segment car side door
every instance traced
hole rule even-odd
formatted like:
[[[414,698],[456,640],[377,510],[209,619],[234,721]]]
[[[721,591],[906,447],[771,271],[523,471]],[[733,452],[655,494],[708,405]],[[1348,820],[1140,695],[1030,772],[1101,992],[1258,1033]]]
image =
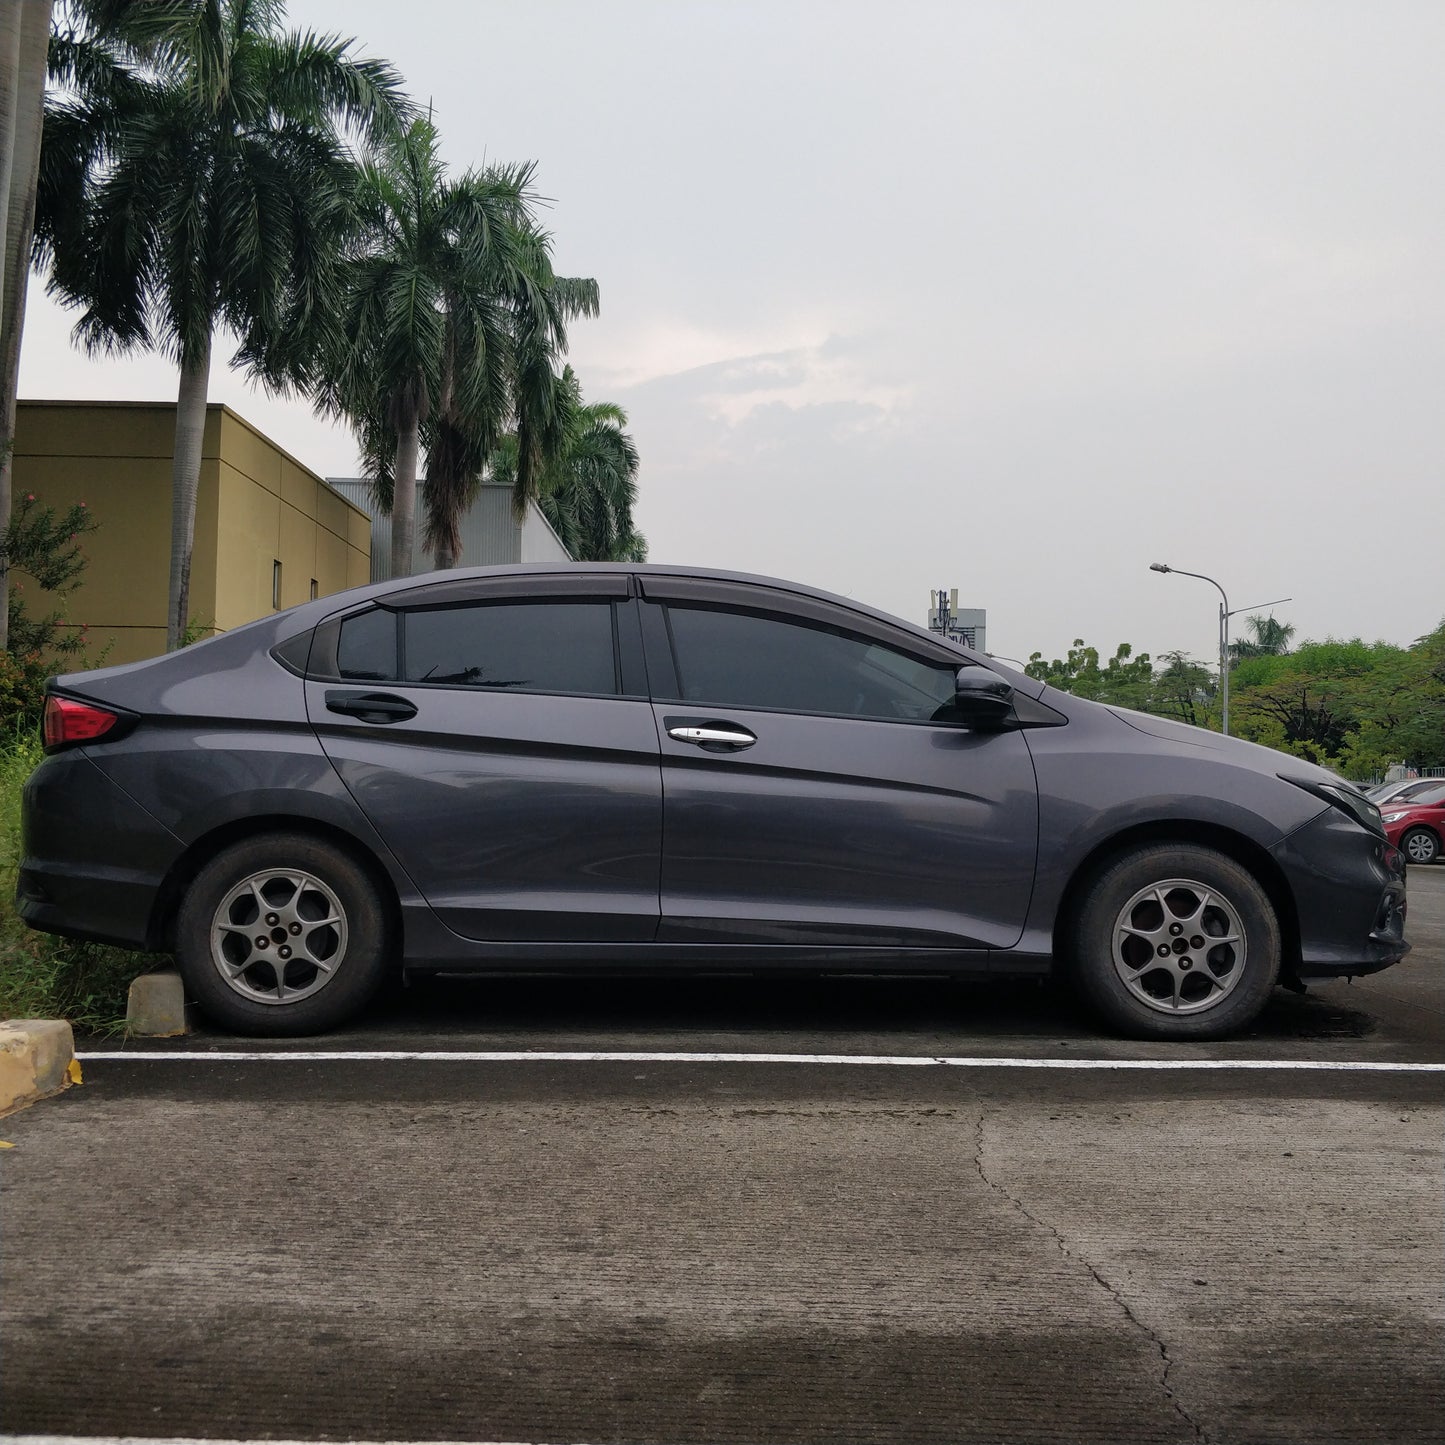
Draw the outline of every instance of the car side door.
[[[322,624],[312,644],[306,687],[308,718],[344,784],[442,921],[463,937],[488,941],[563,942],[643,942],[653,940],[658,920],[661,795],[659,747],[646,689],[637,617],[626,574],[567,574],[444,582],[391,594]]]
[[[1006,948],[1019,940],[1032,891],[1038,832],[1037,788],[1029,750],[1020,732],[972,730],[950,717],[959,655],[911,634],[811,597],[748,584],[648,576],[641,579],[643,629],[662,754],[664,818],[660,941],[968,949]]]

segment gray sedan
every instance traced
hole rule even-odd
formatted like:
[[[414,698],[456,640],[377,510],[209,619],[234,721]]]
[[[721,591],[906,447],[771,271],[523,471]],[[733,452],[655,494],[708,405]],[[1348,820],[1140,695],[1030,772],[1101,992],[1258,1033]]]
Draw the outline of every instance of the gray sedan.
[[[1247,1026],[1276,986],[1378,971],[1406,955],[1404,867],[1371,803],[1324,771],[1276,752],[1169,721],[1076,699],[908,624],[837,597],[776,580],[680,568],[581,564],[454,571],[380,584],[312,602],[159,659],[55,678],[46,707],[47,757],[26,786],[19,911],[36,928],[175,954],[192,995],[220,1025],[251,1035],[315,1033],[354,1015],[389,974],[502,970],[808,970],[1066,977],[1107,1026],[1135,1037],[1213,1039]]]

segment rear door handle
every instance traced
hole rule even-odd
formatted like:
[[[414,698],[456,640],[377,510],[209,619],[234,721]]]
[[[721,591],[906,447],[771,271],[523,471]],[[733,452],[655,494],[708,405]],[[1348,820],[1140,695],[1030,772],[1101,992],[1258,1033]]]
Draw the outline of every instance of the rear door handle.
[[[735,724],[712,721],[701,723],[667,721],[668,736],[675,740],[697,746],[710,751],[737,751],[754,745],[757,741],[757,736],[747,729]]]
[[[370,723],[387,724],[410,719],[416,716],[417,708],[409,701],[395,695],[344,690],[328,690],[325,694],[326,708],[333,712],[349,715]]]

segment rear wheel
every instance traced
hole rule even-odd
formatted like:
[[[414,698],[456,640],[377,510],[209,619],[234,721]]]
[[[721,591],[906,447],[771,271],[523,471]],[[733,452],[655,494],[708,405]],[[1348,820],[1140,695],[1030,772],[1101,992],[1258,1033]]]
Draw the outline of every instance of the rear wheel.
[[[183,899],[177,926],[177,961],[189,989],[207,1016],[233,1032],[254,1035],[295,1035],[326,1031],[352,1016],[372,997],[382,980],[388,959],[386,915],[369,876],[355,861],[331,845],[307,835],[275,833],[248,839],[223,851],[201,870]]]
[[[1401,848],[1411,863],[1426,864],[1435,862],[1440,852],[1440,840],[1431,830],[1421,827],[1408,830],[1402,837],[1400,843]]]
[[[1243,1028],[1259,1014],[1277,981],[1281,959],[1279,923],[1267,896],[1253,876],[1234,860],[1212,849],[1184,844],[1140,847],[1116,859],[1090,884],[1075,918],[1070,941],[1074,979],[1087,1002],[1112,1025],[1135,1037],[1184,1040],[1217,1038]]]

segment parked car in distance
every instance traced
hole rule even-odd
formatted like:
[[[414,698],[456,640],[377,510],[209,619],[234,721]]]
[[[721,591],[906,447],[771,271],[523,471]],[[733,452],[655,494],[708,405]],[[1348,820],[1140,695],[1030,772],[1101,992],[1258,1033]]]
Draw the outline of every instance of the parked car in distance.
[[[1445,779],[1437,778],[1417,778],[1379,784],[1367,790],[1366,795],[1379,807],[1383,809],[1386,803],[1393,802],[1398,804],[1415,797],[1430,793],[1445,783]]]
[[[1440,859],[1445,830],[1445,780],[1436,779],[1430,788],[1416,791],[1407,797],[1399,796],[1386,802],[1382,811],[1387,838],[1404,853],[1410,862],[1422,864],[1434,863]]]
[[[663,566],[578,565],[460,570],[397,580],[310,602],[158,659],[55,678],[46,704],[46,757],[25,787],[18,909],[35,928],[175,954],[192,997],[222,1026],[251,1035],[315,1033],[348,1019],[393,971],[812,971],[1066,977],[1110,1028],[1141,1037],[1209,1040],[1248,1026],[1280,981],[1312,981],[1381,970],[1406,955],[1404,865],[1372,804],[1328,773],[1289,756],[1168,720],[1080,700],[919,628],[839,597],[770,579]]]

